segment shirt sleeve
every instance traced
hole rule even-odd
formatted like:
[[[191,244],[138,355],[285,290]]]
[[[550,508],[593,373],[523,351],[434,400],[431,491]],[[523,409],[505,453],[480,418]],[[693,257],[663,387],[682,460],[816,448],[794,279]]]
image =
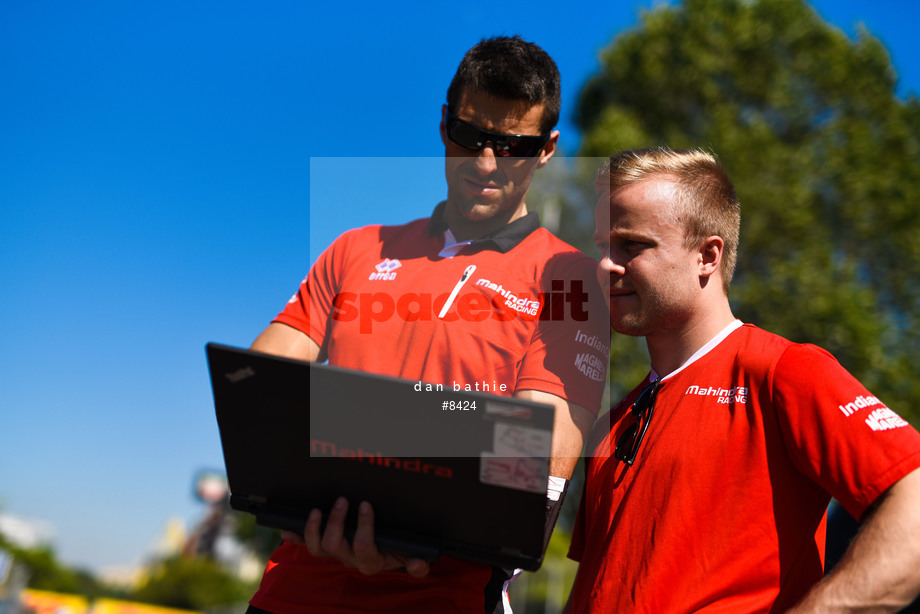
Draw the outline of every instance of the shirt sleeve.
[[[339,291],[341,275],[345,269],[348,247],[355,232],[353,229],[339,237],[321,254],[284,308],[273,321],[289,325],[305,333],[323,349],[328,329],[335,306],[335,298]]]
[[[544,270],[544,277],[541,281],[545,298],[536,330],[522,362],[516,383],[516,390],[538,390],[558,396],[598,414],[606,382],[609,359],[610,327],[608,311],[595,277],[595,263],[585,255],[573,252],[556,255]]]
[[[827,352],[812,345],[792,345],[784,353],[775,366],[772,389],[780,423],[791,456],[799,469],[843,504],[850,514],[859,519],[876,498],[902,477],[920,465],[920,434],[903,419],[872,394]]]

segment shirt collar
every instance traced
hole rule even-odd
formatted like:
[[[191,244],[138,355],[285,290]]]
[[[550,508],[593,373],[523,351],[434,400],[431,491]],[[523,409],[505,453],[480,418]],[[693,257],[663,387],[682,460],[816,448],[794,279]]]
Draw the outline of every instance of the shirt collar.
[[[529,235],[540,227],[539,215],[533,211],[487,235],[475,239],[470,242],[471,247],[484,250],[489,249],[506,253],[523,241]],[[448,230],[446,219],[444,212],[446,208],[446,201],[442,201],[436,207],[430,218],[428,227],[429,235],[434,236],[440,234]]]
[[[730,334],[743,325],[742,321],[735,319],[723,329],[719,333],[703,346],[696,351],[691,357],[676,370],[662,377],[652,368],[650,372],[650,378],[652,382],[658,379],[664,380],[669,379],[695,362],[700,358],[708,353],[725,339]]]

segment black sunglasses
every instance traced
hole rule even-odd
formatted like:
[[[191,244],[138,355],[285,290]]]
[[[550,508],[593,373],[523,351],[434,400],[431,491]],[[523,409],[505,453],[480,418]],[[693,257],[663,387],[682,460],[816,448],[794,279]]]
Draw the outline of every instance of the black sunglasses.
[[[617,441],[614,453],[614,457],[630,466],[634,463],[640,446],[648,428],[653,415],[655,401],[660,384],[660,379],[647,386],[632,405],[631,410],[635,420],[622,434]]]
[[[498,134],[486,131],[447,112],[446,117],[446,131],[449,139],[462,148],[479,152],[489,143],[496,155],[503,157],[536,157],[551,137],[551,131],[541,135],[524,135]]]

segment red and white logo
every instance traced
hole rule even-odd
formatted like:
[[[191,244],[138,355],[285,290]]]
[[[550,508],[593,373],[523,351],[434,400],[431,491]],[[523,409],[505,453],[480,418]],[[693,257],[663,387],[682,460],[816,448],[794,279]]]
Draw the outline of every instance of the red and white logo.
[[[688,387],[684,394],[687,395],[706,396],[715,397],[717,403],[733,405],[737,404],[746,405],[747,401],[750,396],[750,388],[739,386],[728,388],[716,388],[709,386],[701,387],[697,385],[693,385]]]
[[[864,409],[872,409],[864,418],[865,422],[872,431],[883,431],[908,426],[909,423],[882,403],[877,397],[859,395],[851,402],[844,405],[837,405],[841,412],[848,417],[858,413]]]

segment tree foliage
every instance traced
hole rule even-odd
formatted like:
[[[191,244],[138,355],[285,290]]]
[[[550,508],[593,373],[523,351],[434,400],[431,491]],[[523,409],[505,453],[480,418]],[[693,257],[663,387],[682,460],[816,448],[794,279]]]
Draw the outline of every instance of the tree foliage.
[[[218,562],[205,557],[191,557],[175,556],[160,561],[153,569],[149,580],[131,596],[139,601],[182,609],[203,610],[217,606],[245,603],[254,592],[255,586],[243,581],[224,570]]]
[[[15,545],[0,533],[0,548],[10,554],[17,565],[24,566],[27,579],[27,587],[35,589],[80,594],[93,597],[111,594],[110,590],[97,580],[89,571],[70,567],[60,562],[54,550],[48,546],[29,548],[23,548]]]
[[[643,14],[640,26],[618,36],[602,55],[602,70],[584,86],[575,119],[584,132],[581,155],[605,157],[624,148],[658,146],[703,148],[717,154],[735,183],[742,205],[742,243],[731,298],[736,316],[796,341],[816,343],[832,352],[841,363],[891,406],[917,424],[920,417],[920,381],[917,368],[920,343],[920,103],[914,95],[903,101],[895,94],[896,76],[884,45],[862,28],[854,40],[827,24],[801,0],[686,0],[681,6],[663,6]]]
[[[281,532],[276,529],[272,529],[257,525],[255,515],[238,512],[233,512],[234,525],[234,535],[237,540],[252,551],[263,563],[268,561],[272,553],[281,543]]]

